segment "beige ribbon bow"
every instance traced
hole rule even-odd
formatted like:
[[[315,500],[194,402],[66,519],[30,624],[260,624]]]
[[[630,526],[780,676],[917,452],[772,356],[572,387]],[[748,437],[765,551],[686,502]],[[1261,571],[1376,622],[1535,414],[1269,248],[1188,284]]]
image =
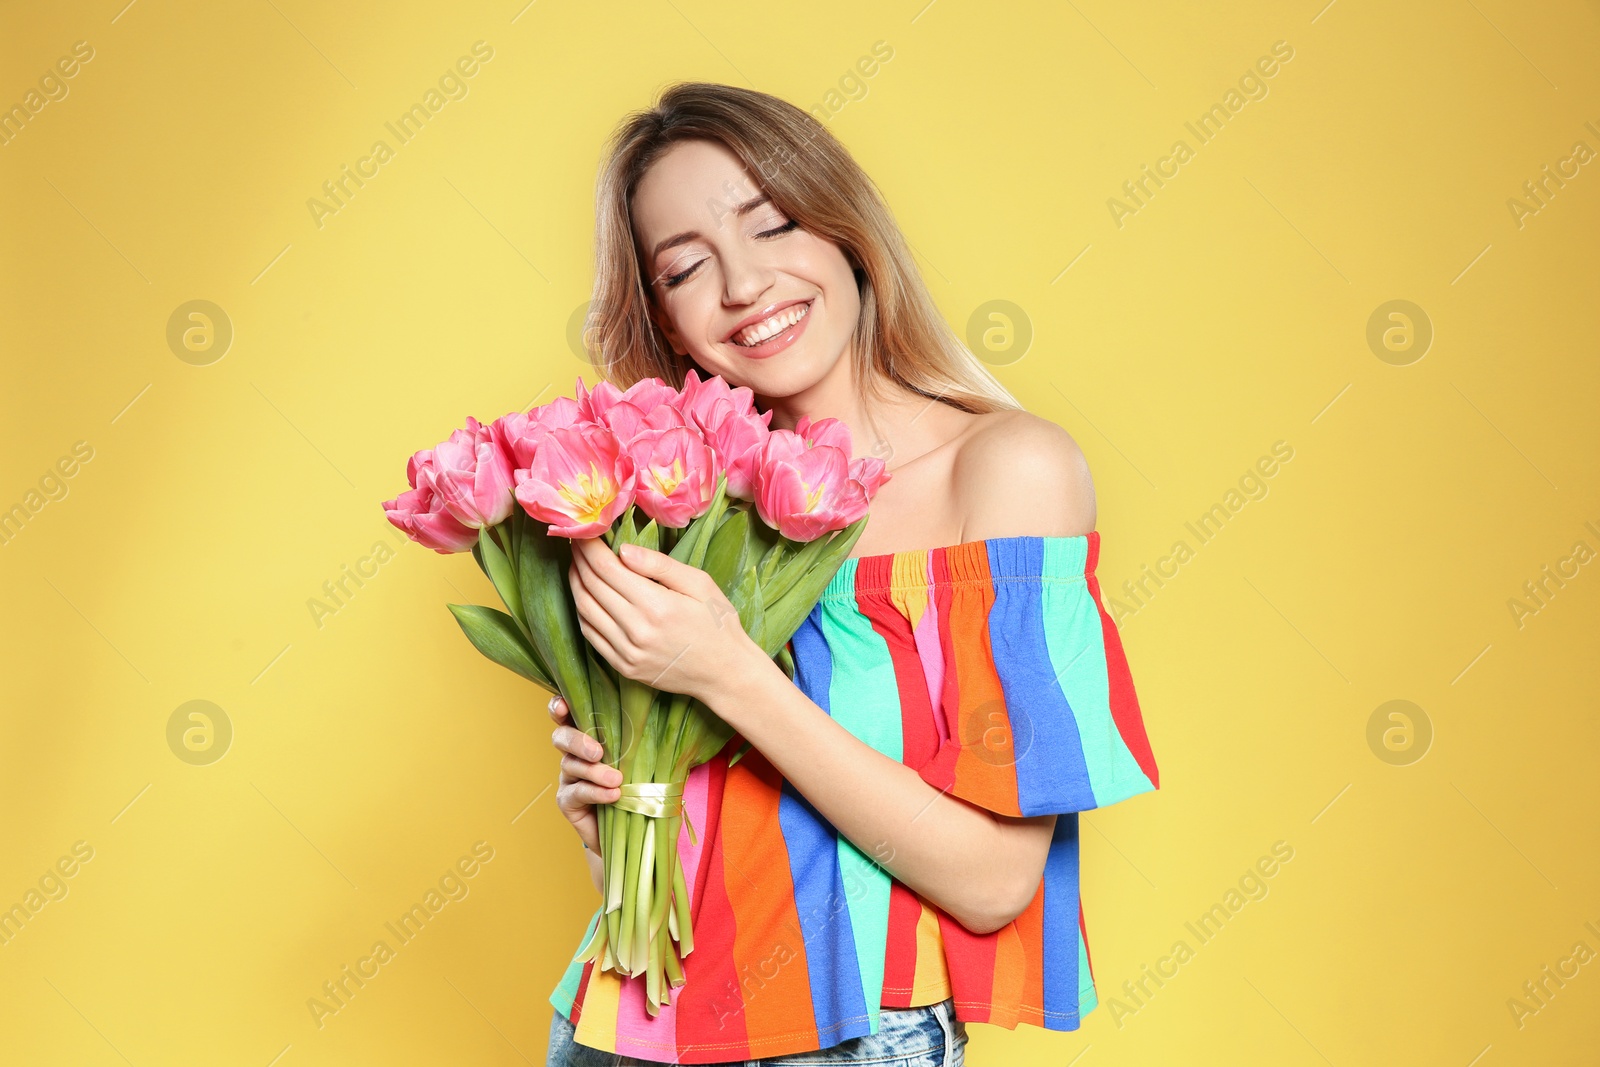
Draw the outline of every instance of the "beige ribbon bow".
[[[684,806],[682,797],[683,783],[631,783],[620,786],[621,797],[613,803],[613,807],[642,814],[651,817],[662,818],[682,816],[693,844],[698,845],[697,835]]]

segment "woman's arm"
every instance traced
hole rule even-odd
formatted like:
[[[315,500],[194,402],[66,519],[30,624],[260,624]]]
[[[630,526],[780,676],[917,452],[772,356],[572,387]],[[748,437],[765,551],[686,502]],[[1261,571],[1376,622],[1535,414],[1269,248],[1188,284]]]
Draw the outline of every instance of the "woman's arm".
[[[574,542],[573,591],[583,634],[620,673],[662,689],[698,697],[756,747],[834,827],[869,857],[977,934],[998,930],[1023,912],[1038,892],[1056,816],[1006,817],[941,793],[911,768],[857,739],[804,694],[737,624],[737,616],[710,576],[660,553],[629,546],[620,557],[598,540]],[[964,445],[952,475],[953,493],[965,517],[962,541],[1016,535],[1078,536],[1093,529],[1095,504],[1081,452],[1064,429],[1023,411],[1001,417]]]
[[[752,655],[729,667],[726,684],[710,706],[761,753],[845,838],[897,878],[975,933],[986,934],[1004,927],[1026,909],[1040,885],[1056,816],[1014,818],[995,814],[946,794],[924,781],[916,770],[881,753],[850,733],[816,704],[752,643]]]

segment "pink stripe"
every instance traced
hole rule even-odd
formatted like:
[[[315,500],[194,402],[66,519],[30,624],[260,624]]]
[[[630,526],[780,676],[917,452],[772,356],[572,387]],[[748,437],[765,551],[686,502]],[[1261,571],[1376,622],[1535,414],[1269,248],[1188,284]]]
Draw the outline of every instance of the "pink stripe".
[[[674,1039],[676,1032],[675,1012],[671,1005],[663,1005],[656,1019],[650,1019],[645,1002],[645,981],[642,975],[637,978],[624,978],[621,982],[616,1026],[617,1038],[617,1053],[624,1055],[642,1057],[661,1056],[660,1043]]]
[[[941,747],[951,736],[942,701],[944,658],[940,644],[938,606],[933,585],[932,552],[928,554],[927,594],[922,618],[915,625],[913,635],[926,680],[938,743]]]
[[[660,1061],[666,1053],[662,1045],[670,1041],[675,1048],[677,1038],[676,1001],[662,1005],[654,1020],[649,1016],[646,1002],[644,977],[622,980],[617,1019],[617,1053]],[[708,763],[692,768],[685,783],[684,800],[686,815],[694,824],[698,844],[691,843],[687,826],[680,826],[678,849],[686,886],[692,892],[705,844],[704,833],[708,803]]]
[[[706,763],[691,769],[687,778],[684,791],[684,802],[687,821],[693,824],[699,844],[691,844],[687,823],[680,827],[678,847],[684,874],[686,887],[692,895],[696,882],[699,866],[707,843],[705,839],[709,797],[708,783],[710,764]]]

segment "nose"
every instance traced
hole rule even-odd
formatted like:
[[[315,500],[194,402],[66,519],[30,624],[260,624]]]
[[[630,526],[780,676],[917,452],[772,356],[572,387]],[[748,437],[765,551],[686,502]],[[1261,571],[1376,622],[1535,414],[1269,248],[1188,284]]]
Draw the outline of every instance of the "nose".
[[[756,302],[773,284],[775,272],[759,253],[748,249],[739,249],[727,256],[724,262],[724,303],[732,307],[746,306]]]

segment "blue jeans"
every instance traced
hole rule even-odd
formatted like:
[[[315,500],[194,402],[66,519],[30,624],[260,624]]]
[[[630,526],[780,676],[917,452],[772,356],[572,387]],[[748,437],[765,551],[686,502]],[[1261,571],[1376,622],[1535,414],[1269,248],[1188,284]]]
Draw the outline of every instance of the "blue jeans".
[[[964,1054],[968,1037],[965,1023],[955,1020],[952,999],[935,1004],[903,1009],[881,1008],[879,1033],[847,1039],[826,1049],[752,1060],[726,1061],[724,1067],[770,1065],[789,1067],[869,1063],[884,1067],[964,1067]],[[574,1025],[557,1010],[552,1018],[547,1067],[630,1067],[660,1062],[598,1050],[573,1042]]]

